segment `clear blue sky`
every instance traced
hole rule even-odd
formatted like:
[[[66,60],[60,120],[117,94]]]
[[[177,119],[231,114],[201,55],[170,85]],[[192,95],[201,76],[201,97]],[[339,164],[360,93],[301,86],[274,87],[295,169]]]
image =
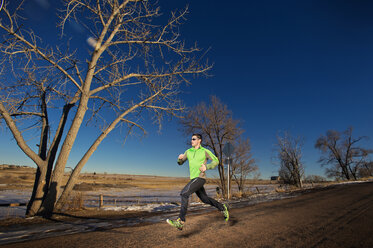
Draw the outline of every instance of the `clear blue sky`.
[[[273,151],[278,131],[290,131],[294,136],[301,135],[305,140],[303,161],[306,167],[306,174],[323,174],[324,169],[317,163],[320,153],[313,148],[316,139],[330,129],[344,131],[350,126],[354,126],[354,135],[373,137],[373,16],[373,1],[352,0],[346,1],[341,0],[325,1],[321,0],[295,1],[243,1],[239,2],[211,1],[160,0],[161,10],[167,18],[169,10],[182,8],[188,4],[190,9],[188,19],[181,29],[184,38],[190,45],[196,40],[201,48],[211,48],[208,54],[209,61],[215,63],[210,78],[196,78],[182,96],[187,106],[191,107],[202,101],[209,102],[209,95],[216,95],[232,110],[234,118],[241,120],[241,126],[245,131],[244,136],[251,139],[253,157],[257,160],[262,178],[277,174],[278,167],[272,163]],[[161,134],[157,134],[157,128],[147,125],[148,136],[144,138],[131,137],[126,144],[122,145],[118,130],[109,136],[90,159],[84,170],[100,172],[181,176],[188,176],[188,166],[179,167],[175,162],[178,154],[188,148],[186,141],[190,139],[178,131],[177,120],[165,121]],[[52,1],[44,0],[29,0],[33,3],[28,5],[30,26],[36,25],[42,36],[51,38],[46,40],[54,41],[56,34],[52,32],[54,24],[53,7]],[[20,150],[11,138],[10,132],[3,129],[0,142],[0,163],[33,164]],[[73,166],[93,140],[91,128],[84,128],[80,133],[70,158],[68,166]],[[81,33],[80,37],[73,37],[73,43],[84,42],[88,37]],[[372,139],[360,144],[373,149]]]

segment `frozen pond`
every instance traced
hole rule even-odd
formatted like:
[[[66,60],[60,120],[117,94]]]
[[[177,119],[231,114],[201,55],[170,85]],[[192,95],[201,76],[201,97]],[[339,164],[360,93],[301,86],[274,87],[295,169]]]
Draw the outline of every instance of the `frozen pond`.
[[[15,203],[27,203],[31,195],[31,190],[3,190],[1,191],[0,192],[0,204]],[[26,206],[14,206],[12,207],[0,207],[0,220],[6,218],[17,217],[21,217],[25,216]]]

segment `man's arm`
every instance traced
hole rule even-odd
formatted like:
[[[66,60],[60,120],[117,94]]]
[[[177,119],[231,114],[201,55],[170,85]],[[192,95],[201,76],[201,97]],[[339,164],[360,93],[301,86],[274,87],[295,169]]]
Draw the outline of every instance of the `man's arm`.
[[[187,159],[187,152],[186,150],[184,154],[181,154],[179,155],[177,163],[180,165],[182,165]]]
[[[211,151],[206,149],[206,158],[207,158],[212,162],[208,164],[206,164],[206,169],[213,169],[219,164],[219,160],[218,159]]]

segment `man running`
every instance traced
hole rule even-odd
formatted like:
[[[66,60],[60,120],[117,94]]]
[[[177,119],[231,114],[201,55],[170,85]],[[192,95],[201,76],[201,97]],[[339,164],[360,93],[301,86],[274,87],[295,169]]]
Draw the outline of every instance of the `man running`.
[[[184,154],[180,154],[178,158],[178,164],[181,165],[187,160],[189,160],[190,177],[191,181],[187,184],[181,192],[181,207],[179,217],[178,219],[174,220],[167,219],[167,223],[175,227],[180,230],[182,230],[184,225],[188,204],[188,199],[191,194],[196,193],[203,203],[209,204],[219,209],[223,213],[225,221],[229,221],[229,213],[226,205],[219,202],[212,198],[208,197],[205,190],[204,185],[206,181],[206,176],[205,171],[208,169],[212,169],[216,167],[219,163],[218,158],[210,151],[206,149],[201,146],[202,139],[202,135],[198,134],[193,134],[191,142],[192,148],[188,149]],[[207,160],[211,160],[211,164],[207,164]]]

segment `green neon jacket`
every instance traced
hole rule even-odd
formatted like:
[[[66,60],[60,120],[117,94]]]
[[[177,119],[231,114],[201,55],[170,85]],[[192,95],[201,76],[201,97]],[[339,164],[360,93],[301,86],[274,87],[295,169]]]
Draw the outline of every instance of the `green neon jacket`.
[[[190,180],[198,177],[206,178],[205,172],[203,172],[203,173],[199,170],[202,164],[205,164],[207,169],[214,169],[219,163],[219,161],[217,157],[209,150],[200,146],[200,148],[196,149],[195,148],[191,148],[185,151],[184,155],[184,159],[180,160],[179,158],[178,160],[178,164],[181,165],[187,160],[189,161],[190,176]],[[208,160],[212,161],[208,164],[206,164]]]

